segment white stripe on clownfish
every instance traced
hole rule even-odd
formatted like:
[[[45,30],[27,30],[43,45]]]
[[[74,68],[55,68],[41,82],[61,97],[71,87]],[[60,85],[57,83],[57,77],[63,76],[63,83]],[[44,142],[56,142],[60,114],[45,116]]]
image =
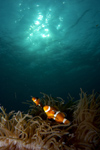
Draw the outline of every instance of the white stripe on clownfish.
[[[57,111],[54,115],[54,118],[56,118],[57,114],[61,113],[59,112],[61,111]]]
[[[63,123],[65,123],[67,119],[65,118],[64,117]]]
[[[47,110],[44,111],[46,112],[50,111],[51,107],[49,106]]]

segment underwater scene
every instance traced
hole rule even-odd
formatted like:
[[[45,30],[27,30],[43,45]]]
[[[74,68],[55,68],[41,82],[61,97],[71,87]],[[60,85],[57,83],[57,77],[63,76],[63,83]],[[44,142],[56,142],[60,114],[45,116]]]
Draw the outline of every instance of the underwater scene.
[[[0,150],[100,150],[100,0],[3,0],[5,1],[0,0]]]

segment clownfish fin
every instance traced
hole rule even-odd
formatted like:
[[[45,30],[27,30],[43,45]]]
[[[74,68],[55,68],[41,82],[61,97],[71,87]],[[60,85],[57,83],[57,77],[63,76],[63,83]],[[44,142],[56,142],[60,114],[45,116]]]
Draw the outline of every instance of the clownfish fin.
[[[39,103],[40,101],[40,99],[36,99],[38,100]]]
[[[38,106],[42,107],[42,106],[39,102]]]
[[[52,111],[53,116],[56,112],[55,110],[52,110]]]
[[[60,119],[56,117],[56,118],[53,119],[58,122],[59,120]]]
[[[64,114],[66,113],[60,112],[63,117],[65,118],[66,115]]]
[[[54,114],[51,114],[47,116],[50,116],[48,117],[54,118]]]
[[[67,116],[68,115],[64,112],[61,112],[62,115],[65,119]]]
[[[52,117],[51,116],[47,116],[48,119],[52,119]]]

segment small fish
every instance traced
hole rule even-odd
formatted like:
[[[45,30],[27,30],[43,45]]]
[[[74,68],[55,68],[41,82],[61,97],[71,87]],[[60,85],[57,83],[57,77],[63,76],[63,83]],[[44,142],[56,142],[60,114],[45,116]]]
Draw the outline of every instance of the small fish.
[[[70,121],[65,118],[65,114],[61,112],[50,106],[44,106],[43,109],[46,114],[48,118],[48,119],[52,119],[56,121],[57,122],[66,124],[70,125]]]
[[[39,98],[32,97],[32,101],[37,105],[41,107],[40,100]]]
[[[53,118],[55,113],[56,113],[56,109],[52,107],[52,108],[49,106],[44,106],[43,108],[44,112],[48,115],[46,116],[50,119]]]
[[[96,27],[100,26],[98,25],[97,23]]]

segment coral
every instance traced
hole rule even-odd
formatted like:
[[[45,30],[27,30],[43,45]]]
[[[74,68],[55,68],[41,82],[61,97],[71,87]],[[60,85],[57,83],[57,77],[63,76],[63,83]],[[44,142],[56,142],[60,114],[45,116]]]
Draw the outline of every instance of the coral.
[[[100,148],[99,144],[100,142],[100,95],[97,95],[97,93],[92,92],[92,94],[88,95],[81,90],[80,97],[80,101],[73,102],[72,98],[69,96],[70,97],[70,101],[64,105],[65,101],[60,98],[54,98],[43,93],[42,104],[43,105],[49,105],[54,106],[62,111],[63,111],[68,114],[69,119],[69,121],[71,116],[72,124],[69,126],[63,124],[59,124],[53,120],[48,120],[46,116],[41,107],[37,106],[37,108],[33,103],[27,102],[30,106],[30,110],[25,114],[20,111],[16,113],[13,111],[8,114],[7,115],[6,111],[3,106],[1,108],[0,106],[1,111],[0,116],[0,150],[99,150]]]

